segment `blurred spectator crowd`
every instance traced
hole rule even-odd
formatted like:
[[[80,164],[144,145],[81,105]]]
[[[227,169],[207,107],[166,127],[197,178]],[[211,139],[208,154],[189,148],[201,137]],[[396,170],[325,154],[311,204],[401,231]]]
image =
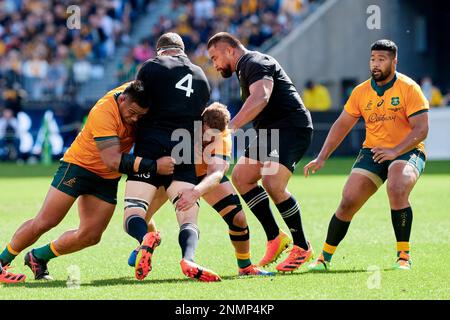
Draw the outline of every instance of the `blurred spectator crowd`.
[[[222,31],[227,31],[239,38],[246,47],[252,50],[258,48],[264,51],[292,30],[295,25],[297,24],[316,8],[324,0],[197,0],[193,1],[181,0],[171,0],[171,15],[159,18],[158,22],[154,25],[150,36],[141,40],[139,44],[132,48],[118,67],[118,82],[121,83],[133,77],[140,63],[155,56],[155,50],[154,45],[161,34],[171,31],[176,32],[182,36],[188,54],[192,61],[202,67],[211,83],[212,89],[212,100],[221,100],[229,101],[237,97],[224,97],[220,95],[240,92],[234,88],[226,87],[220,90],[222,80],[208,60],[206,43],[213,34]],[[229,81],[223,84],[229,86]],[[234,81],[231,85],[237,85]]]
[[[133,46],[131,37],[136,19],[145,14],[152,14],[150,7],[157,0],[101,0],[93,1],[71,0],[0,0],[0,159],[18,159],[40,154],[44,143],[51,143],[51,152],[56,157],[71,142],[79,129],[82,115],[75,99],[78,88],[92,78],[103,79],[105,64],[117,53],[117,46],[124,45],[129,49],[117,65],[116,82],[122,83],[133,79],[140,65],[145,61],[155,56],[155,44],[160,35],[170,31],[179,33],[183,38],[187,53],[193,62],[201,66],[209,79],[212,89],[212,100],[222,101],[230,107],[230,111],[233,115],[241,103],[239,95],[239,85],[234,76],[231,81],[223,81],[208,59],[206,43],[215,32],[226,31],[236,35],[249,50],[267,51],[322,4],[325,0],[167,0],[170,10],[169,14],[159,16],[146,37]],[[332,102],[326,86],[312,79],[300,90],[306,106],[312,111],[326,111],[338,106]],[[450,89],[443,93],[432,81],[430,77],[425,77],[420,83],[423,91],[432,107],[450,105]],[[38,101],[49,102],[62,101],[65,110],[38,113],[22,112],[23,101]]]
[[[11,90],[16,92],[20,89],[24,89],[26,100],[49,100],[62,99],[68,91],[74,91],[78,86],[92,77],[101,77],[104,60],[113,55],[117,45],[128,41],[132,22],[141,10],[149,1],[141,0],[103,0],[93,1],[71,0],[0,0],[0,92]],[[76,6],[80,11],[71,10],[69,6]],[[72,22],[72,26],[68,24],[69,18]]]

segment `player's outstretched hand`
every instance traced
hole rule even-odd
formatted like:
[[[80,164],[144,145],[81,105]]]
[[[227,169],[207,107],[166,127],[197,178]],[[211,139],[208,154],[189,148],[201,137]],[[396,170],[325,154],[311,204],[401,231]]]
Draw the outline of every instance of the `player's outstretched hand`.
[[[178,201],[176,203],[176,209],[179,211],[184,211],[188,210],[197,202],[200,197],[200,195],[198,191],[193,188],[189,189],[184,189],[180,191],[179,190],[178,196],[180,197]]]
[[[157,173],[161,175],[169,175],[173,174],[174,171],[175,159],[169,156],[165,156],[160,158],[157,160]]]
[[[319,170],[325,165],[325,161],[321,159],[317,158],[308,163],[308,164],[304,166],[304,176],[307,177],[309,176],[309,170],[311,170],[314,175],[318,170]]]

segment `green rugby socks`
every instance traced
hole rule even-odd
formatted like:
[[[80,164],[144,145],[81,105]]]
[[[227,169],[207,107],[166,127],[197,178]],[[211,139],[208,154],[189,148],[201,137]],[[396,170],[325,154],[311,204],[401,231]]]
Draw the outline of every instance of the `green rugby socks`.
[[[0,263],[4,266],[11,263],[19,253],[12,248],[10,244],[7,244],[7,245],[3,251],[0,255]]]
[[[54,248],[52,243],[49,243],[39,248],[33,249],[33,251],[32,252],[35,257],[41,260],[49,261],[49,260],[54,258],[60,255]]]

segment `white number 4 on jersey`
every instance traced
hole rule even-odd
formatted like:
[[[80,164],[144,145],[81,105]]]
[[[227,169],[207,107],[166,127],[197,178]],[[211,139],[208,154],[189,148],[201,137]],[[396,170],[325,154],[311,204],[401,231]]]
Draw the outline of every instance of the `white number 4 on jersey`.
[[[192,88],[192,74],[187,74],[186,76],[182,78],[179,82],[176,83],[175,88],[185,91],[186,91],[186,96],[188,97],[192,96],[191,95],[194,91]],[[187,86],[183,85],[187,82]]]

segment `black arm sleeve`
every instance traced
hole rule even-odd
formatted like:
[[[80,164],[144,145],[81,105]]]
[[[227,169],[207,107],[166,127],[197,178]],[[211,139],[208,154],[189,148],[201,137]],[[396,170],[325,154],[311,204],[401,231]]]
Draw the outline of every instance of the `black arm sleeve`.
[[[139,166],[138,173],[145,173],[156,174],[157,172],[157,162],[158,161],[149,159],[143,158],[142,159]]]
[[[127,174],[130,175],[134,174],[134,163],[136,158],[132,155],[127,153],[122,153],[118,171],[121,173]]]
[[[119,165],[119,172],[122,173],[126,174],[131,175],[135,174],[134,169],[134,165],[136,158],[135,156],[127,153],[122,153],[121,157],[121,161]],[[153,160],[142,158],[137,173],[146,173],[155,174],[157,171],[157,161]]]

